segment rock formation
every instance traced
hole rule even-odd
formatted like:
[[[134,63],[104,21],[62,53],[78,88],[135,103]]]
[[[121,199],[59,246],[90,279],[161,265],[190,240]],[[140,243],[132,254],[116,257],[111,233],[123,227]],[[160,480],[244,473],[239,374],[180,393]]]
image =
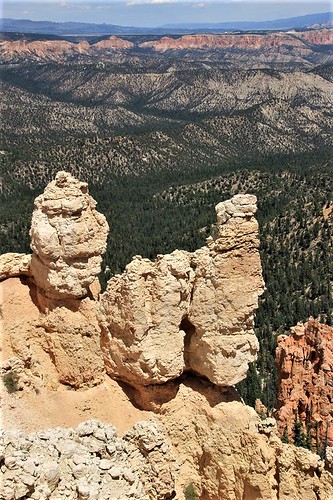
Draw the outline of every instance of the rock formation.
[[[88,194],[87,184],[76,180],[69,174],[60,171],[54,180],[46,188],[44,194],[36,198],[31,228],[31,239],[32,255],[6,254],[0,258],[0,275],[2,279],[12,276],[20,276],[0,282],[0,294],[2,310],[2,328],[5,333],[4,349],[22,359],[27,369],[39,362],[45,367],[45,374],[52,386],[60,382],[76,387],[94,384],[100,382],[104,369],[100,348],[100,332],[96,317],[96,303],[93,299],[98,297],[99,283],[97,276],[100,272],[101,254],[105,251],[108,226],[105,217],[95,210],[96,203]]]
[[[30,271],[31,259],[31,255],[22,254],[16,253],[8,253],[0,256],[0,281],[11,277],[27,275],[31,275]]]
[[[324,29],[322,30],[313,30],[308,32],[292,33],[270,33],[265,35],[259,34],[208,34],[186,35],[176,38],[165,36],[157,40],[149,41],[141,43],[139,47],[146,48],[152,48],[157,51],[198,49],[200,50],[209,48],[220,49],[228,49],[233,48],[241,50],[245,49],[250,51],[275,49],[289,46],[295,48],[307,49],[304,41],[316,45],[324,45],[332,43],[331,30]]]
[[[18,499],[20,494],[36,500],[44,498],[57,499],[61,498],[78,499],[88,498],[105,499],[184,499],[184,490],[192,483],[201,500],[244,500],[331,499],[333,492],[333,476],[320,457],[304,449],[281,443],[271,419],[261,421],[255,411],[240,402],[234,389],[222,390],[205,380],[190,375],[180,386],[175,398],[163,404],[161,413],[152,415],[152,421],[140,421],[120,439],[114,427],[94,420],[82,423],[74,429],[44,429],[29,435],[21,432],[9,431],[0,433],[0,449],[3,477],[3,490],[0,494],[4,500]]]
[[[110,279],[106,292],[101,297],[100,321],[102,330],[102,346],[107,372],[112,376],[136,385],[163,383],[180,375],[185,371],[192,371],[221,386],[231,386],[245,378],[249,362],[256,358],[258,343],[253,330],[253,315],[258,303],[258,296],[263,292],[263,285],[258,247],[258,225],[253,216],[256,210],[256,197],[248,195],[236,195],[231,200],[217,205],[217,223],[213,228],[213,236],[207,239],[207,246],[192,253],[177,250],[170,255],[158,256],[155,263],[137,256],[127,267],[123,274]]]
[[[158,256],[155,262],[137,257],[128,265],[124,273],[111,279],[105,292],[97,302],[99,289],[97,276],[100,271],[101,255],[105,250],[108,226],[104,217],[96,211],[94,200],[89,196],[86,184],[78,181],[65,172],[59,172],[40,197],[36,198],[31,227],[31,240],[32,256],[5,255],[0,259],[2,277],[26,275],[26,281],[4,281],[1,286],[3,290],[3,321],[13,353],[21,357],[28,366],[37,353],[44,358],[47,352],[61,382],[77,387],[98,382],[105,368],[110,375],[135,386],[165,383],[188,371],[194,372],[221,386],[230,386],[245,378],[249,361],[255,360],[258,344],[253,329],[253,317],[263,285],[258,247],[258,227],[254,215],[256,208],[256,197],[249,195],[236,195],[232,199],[217,206],[217,220],[206,246],[192,253],[177,250],[170,255]],[[13,320],[13,310],[18,296],[27,307]]]
[[[31,237],[31,247],[33,251],[31,266],[31,271],[38,286],[48,298],[81,298],[88,295],[92,287],[98,283],[97,277],[100,272],[101,256],[105,251],[108,231],[108,225],[104,216],[95,210],[96,203],[88,194],[87,184],[76,180],[69,174],[65,172],[59,172],[54,181],[49,184],[42,195],[36,198],[30,233]]]
[[[145,500],[149,498],[164,500],[171,498],[174,492],[174,459],[171,452],[171,447],[161,427],[150,421],[139,422],[122,438],[118,438],[115,427],[93,420],[81,423],[76,429],[50,429],[27,435],[19,431],[0,432],[0,442],[2,481],[0,485],[0,497],[4,500],[11,500],[21,498],[75,499],[106,500],[122,500],[128,498],[135,500]]]
[[[0,53],[3,61],[7,62],[15,60],[20,60],[23,56],[27,60],[60,62],[65,59],[70,58],[90,58],[95,56],[102,51],[106,50],[113,51],[122,51],[133,47],[133,43],[114,36],[112,36],[106,39],[91,45],[87,41],[83,41],[76,43],[64,40],[48,40],[32,41],[26,40],[4,41],[0,42]]]
[[[259,252],[258,224],[253,214],[257,211],[255,195],[236,195],[230,200],[216,205],[217,224],[213,226],[212,235],[207,241],[207,247],[199,250],[193,254],[193,262],[195,269],[195,279],[188,318],[195,331],[190,333],[186,358],[189,369],[208,378],[212,382],[221,386],[232,386],[246,377],[248,363],[255,360],[259,345],[253,329],[254,325],[254,313],[258,306],[258,298],[264,290]]]
[[[88,194],[86,185],[61,171],[37,199],[32,221],[32,257],[10,254],[0,257],[1,342],[0,397],[7,416],[19,410],[34,416],[33,428],[41,430],[30,435],[10,430],[0,431],[0,468],[3,478],[0,495],[4,500],[29,499],[132,499],[185,500],[185,488],[192,484],[202,500],[272,500],[333,498],[333,483],[331,449],[325,462],[310,451],[282,443],[278,436],[274,419],[261,420],[254,410],[244,405],[232,385],[245,378],[248,362],[255,358],[258,346],[253,330],[253,317],[263,285],[258,248],[258,227],[255,219],[256,197],[249,195],[238,195],[216,206],[217,220],[206,246],[193,253],[177,250],[169,255],[158,256],[155,262],[136,256],[123,273],[110,279],[105,293],[99,296],[96,282],[108,227],[104,217],[95,210],[95,202]],[[137,423],[123,438],[118,438],[114,427],[96,420],[94,399],[85,407],[91,420],[80,424],[76,429],[50,429],[46,431],[44,406],[48,404],[48,395],[57,391],[60,412],[66,410],[72,391],[65,390],[59,383],[82,389],[83,399],[86,393],[83,389],[103,382],[103,402],[108,409],[110,403]],[[298,353],[302,365],[301,352],[309,352],[308,361],[317,369],[317,379],[329,380],[330,354],[319,349],[317,357],[311,355],[311,342],[318,343],[317,327],[312,326],[313,340],[303,342]],[[149,423],[140,421],[148,415],[143,407],[153,410]],[[57,415],[48,415],[52,422],[59,422]],[[324,415],[318,402],[318,413]],[[284,375],[290,368],[284,365]]]
[[[109,60],[110,55],[127,53],[134,49],[133,57],[146,56],[148,50],[153,50],[160,53],[167,53],[171,51],[216,51],[219,59],[221,51],[228,60],[237,60],[240,52],[254,58],[253,62],[256,68],[264,59],[266,63],[273,62],[291,62],[293,57],[300,61],[303,56],[309,64],[313,58],[319,63],[318,47],[326,48],[327,52],[325,59],[331,57],[328,49],[332,42],[332,31],[328,29],[318,29],[303,32],[282,32],[262,34],[203,34],[185,35],[175,38],[168,36],[164,36],[143,42],[138,41],[133,42],[114,36],[91,43],[84,40],[77,43],[66,40],[27,40],[24,36],[18,40],[4,39],[0,41],[0,55],[3,62],[8,63],[35,61],[67,62],[80,61],[96,63],[96,57],[103,61]]]
[[[302,425],[304,433],[310,432],[313,447],[319,451],[323,445],[333,446],[333,408],[332,404],[333,384],[333,328],[322,324],[312,318],[307,323],[298,325],[291,329],[291,336],[279,336],[276,357],[279,375],[279,387],[277,413],[277,418],[281,435],[286,432],[293,443],[295,419],[298,419]]]

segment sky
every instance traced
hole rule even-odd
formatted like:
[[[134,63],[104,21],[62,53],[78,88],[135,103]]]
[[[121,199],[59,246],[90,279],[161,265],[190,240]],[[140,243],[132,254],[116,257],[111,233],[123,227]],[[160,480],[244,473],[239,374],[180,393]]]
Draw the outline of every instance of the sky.
[[[295,0],[291,2],[287,0],[257,0],[254,4],[253,0],[97,0],[45,0],[38,2],[27,0],[0,0],[0,16],[5,18],[57,21],[71,21],[113,24],[125,26],[155,27],[170,23],[204,23],[238,21],[264,21],[305,15],[313,13],[328,12],[332,9],[332,1]]]

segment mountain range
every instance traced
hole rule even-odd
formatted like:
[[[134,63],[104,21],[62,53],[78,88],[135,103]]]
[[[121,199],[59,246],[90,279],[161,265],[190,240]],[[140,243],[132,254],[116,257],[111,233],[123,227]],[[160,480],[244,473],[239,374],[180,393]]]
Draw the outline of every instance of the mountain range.
[[[263,22],[242,22],[238,21],[232,22],[210,23],[192,23],[168,24],[151,28],[128,26],[122,26],[110,24],[101,24],[74,22],[35,21],[26,19],[18,19],[6,18],[0,19],[0,31],[7,32],[36,33],[59,35],[89,35],[94,36],[99,35],[122,34],[162,34],[197,33],[208,32],[217,33],[233,31],[270,30],[280,30],[305,28],[315,26],[327,27],[332,25],[332,12],[321,13]]]

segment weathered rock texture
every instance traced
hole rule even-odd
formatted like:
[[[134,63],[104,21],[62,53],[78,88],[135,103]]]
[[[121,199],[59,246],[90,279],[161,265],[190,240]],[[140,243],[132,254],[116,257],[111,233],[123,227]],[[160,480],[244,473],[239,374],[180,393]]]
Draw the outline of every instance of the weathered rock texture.
[[[101,256],[105,251],[108,231],[108,225],[104,216],[95,210],[96,202],[89,196],[87,184],[74,179],[71,175],[65,172],[59,172],[54,181],[49,184],[42,195],[36,198],[31,227],[31,247],[34,253],[31,262],[31,271],[39,288],[43,290],[46,296],[53,298],[80,298],[88,295],[92,287],[98,283],[97,276],[100,272]]]
[[[2,481],[0,485],[0,497],[4,500],[12,500],[21,498],[42,499],[60,499],[121,500],[129,498],[136,500],[145,500],[149,498],[160,500],[171,498],[174,491],[174,461],[169,444],[161,426],[151,421],[138,422],[123,438],[118,438],[115,427],[93,420],[81,423],[76,429],[50,429],[27,435],[20,431],[0,432],[0,446]]]
[[[31,275],[30,269],[31,259],[31,255],[22,254],[16,253],[8,253],[6,254],[0,255],[0,281],[11,277],[27,275]]]
[[[316,46],[329,46],[332,42],[332,32],[328,29],[306,31],[306,32],[255,34],[202,34],[186,35],[175,38],[168,36],[163,36],[159,38],[141,43],[139,41],[134,43],[115,36],[111,36],[95,43],[89,43],[83,40],[78,43],[70,42],[66,40],[27,40],[23,37],[19,40],[6,40],[0,41],[0,57],[6,63],[24,61],[44,61],[61,62],[75,60],[92,61],[96,62],[96,57],[107,60],[108,54],[123,53],[129,51],[134,48],[136,57],[148,49],[153,49],[160,52],[179,50],[185,51],[206,50],[243,52],[245,54],[257,53],[257,58],[259,62],[268,55],[274,61],[279,55],[288,61],[291,55],[296,58],[301,54],[315,56]]]
[[[253,329],[254,323],[254,313],[258,306],[258,298],[264,290],[259,252],[258,225],[254,215],[256,211],[256,197],[249,195],[236,195],[230,200],[216,205],[217,222],[212,231],[212,237],[207,239],[207,247],[199,250],[193,254],[192,262],[195,267],[195,279],[188,318],[195,330],[190,332],[186,359],[188,368],[204,376],[217,385],[226,386],[234,385],[247,376],[248,363],[255,360],[259,345]]]
[[[177,460],[180,466],[176,479],[177,498],[186,485],[193,483],[201,500],[302,500],[330,499],[333,495],[333,473],[318,456],[305,449],[282,443],[277,434],[273,418],[261,421],[253,409],[242,404],[232,390],[225,391],[201,379],[190,377],[180,386],[176,397],[163,405],[163,411],[160,417],[171,441],[177,451]]]
[[[191,482],[203,500],[301,500],[331,499],[333,494],[332,466],[307,450],[281,443],[277,435],[274,419],[260,420],[255,411],[242,403],[234,389],[221,389],[203,379],[190,375],[178,385],[178,389],[170,400],[160,404],[160,411],[153,416],[153,422],[141,422],[148,416],[137,411],[137,423],[132,430],[127,431],[123,439],[116,438],[114,427],[94,421],[86,422],[73,429],[45,429],[44,420],[39,421],[40,430],[31,435],[11,431],[0,434],[0,440],[6,443],[5,450],[0,445],[1,468],[8,497],[1,498],[18,498],[23,490],[28,498],[38,500],[67,498],[84,498],[84,495],[115,500],[121,495],[122,500],[133,498],[151,500],[159,498],[184,500],[184,490]],[[116,382],[111,380],[110,393],[106,395],[105,405],[112,399],[115,406],[125,415],[128,410],[124,408],[123,397],[115,387]],[[47,396],[43,389],[34,399],[40,401],[36,410],[36,416],[41,415],[41,407]],[[91,400],[91,418],[96,418],[97,409]],[[54,481],[46,472],[50,469],[61,473],[53,475]],[[64,391],[69,402],[69,395],[77,396],[75,391]],[[12,396],[12,405],[19,399],[20,393]],[[34,493],[26,493],[25,485],[30,487]],[[9,496],[14,488],[15,497]],[[106,417],[108,422],[114,423],[111,418]],[[36,430],[36,422],[30,423]],[[64,407],[59,400],[59,409]],[[177,496],[171,496],[174,489]]]
[[[42,381],[46,386],[56,388],[59,383],[68,384],[76,388],[88,385],[93,385],[101,381],[104,371],[104,365],[100,349],[100,332],[96,316],[96,302],[88,298],[77,300],[56,301],[46,298],[40,294],[35,284],[32,280],[21,278],[11,278],[0,283],[1,329],[0,327],[1,347],[0,357],[4,360],[9,357],[15,356],[21,359],[26,370],[37,378],[36,382],[37,386]]]
[[[213,235],[207,241],[207,246],[193,253],[175,250],[171,255],[158,256],[155,263],[137,256],[127,267],[124,273],[109,280],[107,290],[101,297],[100,320],[102,331],[102,346],[107,371],[110,375],[135,385],[140,384],[145,385],[165,382],[176,377],[189,370],[206,377],[215,384],[223,386],[233,385],[245,378],[249,362],[255,359],[259,344],[253,332],[253,316],[258,304],[258,296],[263,292],[263,285],[258,247],[258,226],[253,216],[256,210],[256,197],[249,195],[236,195],[231,200],[217,205],[217,223],[213,228]]]
[[[306,432],[306,424],[310,424],[311,428],[312,443],[315,449],[319,449],[326,445],[333,446],[333,407],[332,403],[333,387],[333,328],[311,319],[307,323],[298,325],[291,329],[291,336],[279,336],[276,357],[276,361],[279,373],[279,385],[277,418],[281,435],[286,431],[292,440],[294,436],[293,430],[296,416],[303,425],[303,431]]]
[[[323,29],[300,33],[271,33],[266,35],[254,34],[244,34],[240,35],[228,34],[220,34],[216,35],[212,34],[185,35],[178,38],[174,38],[165,36],[157,40],[144,42],[139,45],[143,48],[152,48],[157,51],[198,49],[213,48],[218,49],[235,48],[239,50],[263,50],[276,49],[280,47],[291,46],[297,48],[301,47],[307,49],[305,42],[316,45],[324,45],[332,43],[332,38],[330,30]]]
[[[20,59],[24,57],[29,60],[40,61],[49,61],[60,62],[67,58],[83,57],[84,58],[95,57],[100,54],[103,50],[114,51],[125,50],[133,47],[133,43],[114,36],[112,36],[106,39],[91,45],[86,41],[82,41],[78,43],[74,43],[63,40],[54,40],[32,41],[22,39],[18,41],[4,41],[0,42],[0,53],[4,61],[8,62],[14,60]]]
[[[4,279],[10,276],[22,276],[21,281],[4,281],[2,285],[3,321],[12,355],[19,356],[28,369],[32,360],[48,354],[57,373],[59,381],[76,387],[99,382],[105,366],[110,375],[136,386],[141,385],[160,384],[180,376],[183,372],[192,371],[221,386],[231,386],[245,378],[249,362],[255,359],[259,344],[253,332],[253,317],[263,285],[258,247],[258,226],[254,216],[256,209],[256,197],[249,195],[236,195],[230,200],[216,205],[217,220],[206,246],[193,253],[176,250],[171,255],[158,256],[155,263],[137,256],[128,266],[124,273],[111,279],[98,305],[98,283],[97,275],[100,271],[101,255],[105,250],[108,226],[104,217],[95,210],[96,203],[88,194],[87,184],[76,180],[69,173],[59,172],[42,195],[36,198],[31,228],[32,256],[8,254],[0,259],[0,275]],[[26,307],[19,315],[13,314],[19,294]]]

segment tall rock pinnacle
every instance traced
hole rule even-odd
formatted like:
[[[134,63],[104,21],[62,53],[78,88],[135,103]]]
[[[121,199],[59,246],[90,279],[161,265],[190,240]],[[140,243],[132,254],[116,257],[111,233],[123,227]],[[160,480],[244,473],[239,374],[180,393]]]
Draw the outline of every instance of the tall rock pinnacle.
[[[46,296],[53,298],[79,298],[87,296],[100,271],[101,257],[106,248],[106,240],[109,228],[105,217],[95,210],[96,203],[88,193],[88,185],[75,179],[67,172],[58,172],[54,181],[48,184],[43,194],[36,198],[30,234],[33,253],[31,264],[31,271],[39,288],[43,290]]]

